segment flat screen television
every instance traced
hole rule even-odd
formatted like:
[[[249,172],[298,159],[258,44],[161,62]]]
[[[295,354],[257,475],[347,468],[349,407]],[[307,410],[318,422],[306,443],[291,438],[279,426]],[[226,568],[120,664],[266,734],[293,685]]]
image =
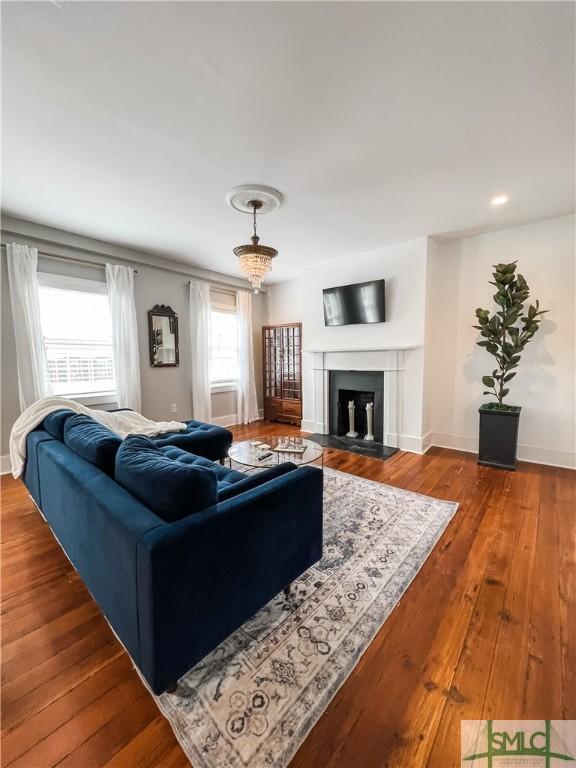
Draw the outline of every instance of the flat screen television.
[[[323,289],[324,314],[325,326],[331,326],[377,323],[385,322],[385,279],[373,281]]]

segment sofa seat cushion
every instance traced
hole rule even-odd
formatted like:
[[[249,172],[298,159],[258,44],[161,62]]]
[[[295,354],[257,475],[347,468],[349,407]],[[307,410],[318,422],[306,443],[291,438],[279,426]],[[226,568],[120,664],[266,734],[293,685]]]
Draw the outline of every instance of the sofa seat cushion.
[[[211,472],[216,477],[218,497],[221,492],[239,482],[245,480],[246,474],[216,463],[205,458],[185,451],[176,447],[170,446],[161,449],[164,455],[168,457],[172,460],[184,465],[199,467]]]
[[[66,418],[64,425],[64,442],[69,448],[100,469],[113,478],[116,454],[122,442],[121,438],[106,427],[86,415],[78,414]]]
[[[175,432],[159,435],[151,438],[158,447],[174,446],[194,454],[216,461],[227,456],[233,437],[231,432],[227,429],[214,425],[192,420],[186,422],[186,430],[181,432]]]
[[[150,438],[139,435],[129,435],[123,442],[116,456],[115,469],[116,481],[166,522],[174,522],[207,508],[217,503],[217,475],[210,469],[198,463],[178,461],[156,446]],[[214,466],[211,462],[207,462],[209,466]]]
[[[64,439],[64,425],[66,420],[70,417],[74,415],[74,411],[67,409],[59,409],[46,416],[41,427],[53,437],[61,441]]]

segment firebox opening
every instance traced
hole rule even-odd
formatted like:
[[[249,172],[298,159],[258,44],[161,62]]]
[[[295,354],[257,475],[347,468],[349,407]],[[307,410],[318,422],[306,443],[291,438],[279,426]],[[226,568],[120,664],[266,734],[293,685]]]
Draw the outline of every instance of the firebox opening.
[[[366,407],[368,403],[374,403],[374,391],[360,391],[348,389],[339,389],[337,405],[338,410],[337,417],[337,430],[336,434],[339,436],[348,434],[349,428],[349,406],[350,402],[354,402],[354,428],[358,435],[358,439],[363,439],[367,433],[367,412]]]
[[[354,402],[354,431],[359,433],[357,440],[363,440],[367,433],[367,404],[372,403],[373,427],[373,440],[368,442],[383,443],[384,429],[384,382],[383,373],[379,371],[330,371],[329,378],[329,396],[328,411],[329,433],[335,437],[350,439],[346,436],[349,431],[349,403]]]

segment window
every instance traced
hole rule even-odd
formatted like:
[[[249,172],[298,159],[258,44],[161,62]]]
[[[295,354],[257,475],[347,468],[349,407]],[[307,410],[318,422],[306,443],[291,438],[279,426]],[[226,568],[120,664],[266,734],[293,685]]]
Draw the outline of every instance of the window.
[[[236,313],[235,296],[228,294],[223,294],[212,292],[212,300],[211,323],[212,331],[210,361],[210,381],[214,388],[224,385],[237,385],[238,377],[237,315]]]
[[[54,394],[66,396],[115,395],[115,386],[112,347],[112,331],[106,284],[96,281],[39,273],[39,292],[41,323],[48,364],[49,377]]]

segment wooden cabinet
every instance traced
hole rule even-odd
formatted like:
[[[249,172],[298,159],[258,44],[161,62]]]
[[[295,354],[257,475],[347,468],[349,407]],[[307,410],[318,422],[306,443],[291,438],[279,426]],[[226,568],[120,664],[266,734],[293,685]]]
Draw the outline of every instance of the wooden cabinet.
[[[291,324],[287,325],[263,326],[263,333],[264,419],[299,424],[302,417],[302,385],[301,354],[302,332],[301,324]]]

